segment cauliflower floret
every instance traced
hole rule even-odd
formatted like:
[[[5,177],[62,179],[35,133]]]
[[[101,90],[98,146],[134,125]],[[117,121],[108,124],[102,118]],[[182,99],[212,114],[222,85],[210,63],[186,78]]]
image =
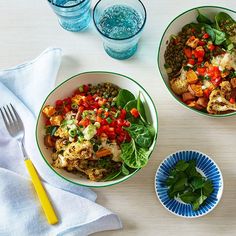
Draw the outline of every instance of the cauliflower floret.
[[[61,138],[68,139],[69,137],[69,133],[66,127],[59,127],[54,134],[54,136],[57,136]]]
[[[107,172],[107,170],[105,169],[92,168],[85,171],[85,172],[88,176],[90,180],[94,181],[98,181],[102,179]]]
[[[174,93],[178,95],[182,95],[184,93],[188,91],[188,83],[186,79],[177,78],[173,78],[175,79],[170,80],[170,84],[171,88],[174,92]]]
[[[223,81],[220,85],[221,92],[224,97],[228,100],[229,100],[231,96],[231,92],[232,90],[231,85],[229,81]]]
[[[225,99],[220,90],[221,89],[215,89],[210,95],[209,99],[211,100],[208,102],[207,111],[212,114],[218,114],[223,112],[232,111],[236,111],[236,106],[235,104],[231,104],[228,100]]]
[[[67,167],[68,164],[66,159],[63,155],[59,154],[57,157],[57,159],[53,161],[52,166],[56,167],[57,168],[62,168]]]
[[[94,151],[93,152],[93,147],[91,143],[92,142],[87,141],[83,141],[82,143],[77,142],[73,142],[68,145],[65,149],[64,154],[63,152],[64,157],[70,159],[70,160],[77,159],[93,159]]]
[[[54,115],[56,111],[54,107],[49,105],[48,105],[44,107],[42,111],[42,113],[48,117],[50,117]]]
[[[55,147],[57,151],[61,150],[61,149],[65,148],[67,141],[68,140],[66,140],[62,138],[63,139],[57,139],[55,143]]]

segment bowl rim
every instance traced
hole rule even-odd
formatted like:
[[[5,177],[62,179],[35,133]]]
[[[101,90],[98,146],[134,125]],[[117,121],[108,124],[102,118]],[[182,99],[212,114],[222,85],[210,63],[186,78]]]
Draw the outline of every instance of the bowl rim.
[[[158,123],[159,125],[158,119],[158,115],[157,110],[155,104],[152,99],[148,92],[145,90],[143,86],[133,79],[125,75],[119,73],[108,71],[85,71],[87,72],[82,72],[72,76],[65,80],[60,83],[51,90],[44,100],[37,116],[37,120],[35,128],[35,137],[38,149],[43,159],[53,172],[63,179],[73,184],[80,186],[96,188],[101,188],[115,185],[125,181],[129,179],[133,176],[140,170],[143,168],[139,168],[129,175],[125,177],[120,180],[118,179],[116,182],[99,186],[95,186],[87,184],[83,184],[75,182],[65,177],[56,171],[47,160],[44,156],[41,150],[38,139],[37,130],[38,130],[39,118],[46,101],[51,94],[64,84],[76,77],[81,75],[88,74],[99,74],[97,73],[104,74],[110,74],[123,77],[135,83],[141,88],[143,89],[151,101],[152,104],[155,112],[156,118],[156,124],[157,128],[156,133],[153,140],[153,148],[150,153],[149,156],[149,161],[150,159],[152,154],[156,147],[157,140],[158,136]]]
[[[161,70],[160,59],[160,53],[161,47],[163,44],[164,43],[163,40],[166,33],[169,28],[174,21],[179,18],[183,15],[191,11],[203,8],[216,8],[228,11],[236,14],[236,11],[232,10],[228,8],[219,6],[211,5],[201,5],[203,6],[195,7],[194,7],[181,13],[174,18],[168,25],[162,35],[159,45],[157,55],[157,61],[159,72],[161,75],[162,79],[170,94],[174,97],[176,101],[182,105],[182,106],[199,114],[205,116],[213,118],[223,118],[232,116],[236,115],[236,112],[234,112],[223,114],[217,114],[215,115],[203,112],[196,109],[192,108],[188,106],[180,100],[176,98],[178,97],[174,94],[174,93],[169,87],[168,83],[164,80],[164,76]]]
[[[222,172],[217,164],[211,157],[204,153],[200,151],[196,150],[179,150],[177,151],[172,153],[167,156],[163,159],[159,165],[155,174],[154,186],[156,195],[158,199],[161,204],[166,210],[174,215],[175,215],[182,218],[189,219],[198,218],[206,215],[212,211],[219,203],[221,200],[223,194],[224,188],[224,184]],[[220,180],[222,184],[220,188],[219,189],[219,195],[218,200],[212,208],[204,213],[199,215],[193,216],[186,216],[180,215],[172,211],[164,205],[162,201],[159,196],[157,189],[157,176],[160,170],[161,165],[167,160],[171,158],[174,155],[178,153],[186,152],[187,151],[191,151],[195,153],[201,154],[208,158],[215,166],[218,169],[220,177]]]

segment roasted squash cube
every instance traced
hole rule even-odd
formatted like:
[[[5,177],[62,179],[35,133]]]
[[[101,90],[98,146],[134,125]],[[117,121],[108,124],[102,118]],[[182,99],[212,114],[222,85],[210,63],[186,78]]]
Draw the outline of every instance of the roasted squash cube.
[[[50,105],[48,105],[44,107],[42,111],[42,113],[48,117],[50,117],[54,115],[56,111],[54,107]]]

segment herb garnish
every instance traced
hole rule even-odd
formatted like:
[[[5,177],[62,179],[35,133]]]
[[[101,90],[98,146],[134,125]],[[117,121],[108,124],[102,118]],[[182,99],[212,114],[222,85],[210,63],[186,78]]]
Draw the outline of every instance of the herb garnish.
[[[198,210],[199,208],[211,194],[213,191],[212,181],[207,179],[199,173],[196,169],[196,164],[195,160],[191,160],[187,162],[181,159],[170,172],[170,174],[166,181],[166,185],[169,187],[168,194],[171,199],[178,197],[184,202],[192,205],[193,210]]]

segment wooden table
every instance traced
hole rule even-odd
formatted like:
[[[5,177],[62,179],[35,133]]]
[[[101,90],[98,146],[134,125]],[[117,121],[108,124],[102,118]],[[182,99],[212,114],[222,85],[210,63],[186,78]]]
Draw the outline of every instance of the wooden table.
[[[169,22],[178,14],[194,6],[207,5],[220,5],[236,10],[235,1],[231,0],[225,1],[215,0],[213,4],[212,1],[162,0],[142,0],[147,9],[148,17],[147,23],[136,55],[131,59],[124,61],[115,60],[106,55],[103,49],[101,41],[92,23],[87,31],[80,33],[73,33],[63,30],[57,22],[56,17],[45,0],[37,1],[19,0],[6,1],[0,0],[0,70],[33,58],[49,46],[59,47],[63,49],[64,55],[58,77],[58,82],[79,72],[95,70],[104,70],[118,72],[129,76],[135,79],[145,87],[152,97],[158,109],[159,121],[159,132],[157,146],[148,165],[135,176],[128,181],[112,187],[101,189],[95,189],[98,195],[98,202],[118,214],[123,222],[124,230],[109,232],[103,232],[95,235],[102,236],[124,235],[129,236],[167,236],[171,235],[180,236],[184,235],[197,236],[209,236],[236,235],[236,154],[235,117],[223,119],[211,119],[197,114],[180,106],[172,97],[167,90],[158,71],[156,61],[158,45],[162,34]],[[224,193],[221,201],[214,211],[208,215],[197,219],[188,220],[177,217],[167,212],[157,200],[154,189],[154,175],[159,164],[167,155],[180,149],[192,149],[199,150],[211,156],[220,167],[224,178]]]

